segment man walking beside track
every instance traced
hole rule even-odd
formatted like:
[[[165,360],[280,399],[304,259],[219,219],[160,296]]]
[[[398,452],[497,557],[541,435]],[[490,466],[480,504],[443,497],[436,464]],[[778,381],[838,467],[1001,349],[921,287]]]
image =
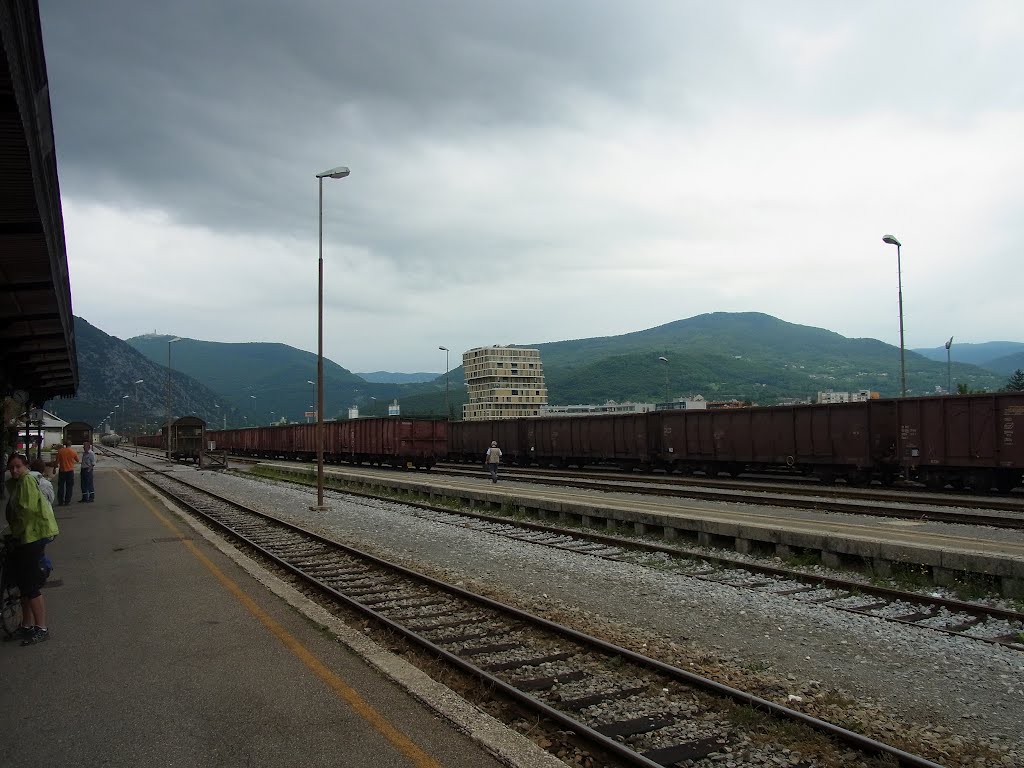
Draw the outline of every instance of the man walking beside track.
[[[57,451],[58,478],[57,505],[62,506],[70,504],[74,488],[74,466],[79,463],[79,457],[76,451],[70,446],[70,440],[64,439],[62,447]]]
[[[83,446],[83,453],[81,461],[80,481],[82,496],[80,502],[88,503],[94,501],[95,494],[94,477],[94,470],[96,462],[96,457],[91,443],[85,442]]]
[[[493,483],[497,483],[497,473],[500,460],[502,453],[495,440],[491,444],[485,455],[485,463],[489,471]]]

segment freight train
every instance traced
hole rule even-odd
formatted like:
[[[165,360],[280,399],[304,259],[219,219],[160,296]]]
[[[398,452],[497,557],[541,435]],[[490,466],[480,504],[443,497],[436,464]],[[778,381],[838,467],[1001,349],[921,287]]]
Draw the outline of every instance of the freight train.
[[[926,487],[1010,491],[1024,482],[1024,393],[993,394],[886,399],[852,403],[697,410],[671,410],[619,415],[541,417],[503,420],[450,422],[428,419],[374,418],[324,423],[324,458],[327,462],[369,463],[428,468],[440,460],[480,463],[491,441],[499,442],[505,464],[568,467],[606,465],[635,470],[736,475],[746,472],[781,471],[855,485],[904,479],[923,483]],[[206,432],[206,438],[219,450],[266,458],[316,460],[316,424],[303,424]]]

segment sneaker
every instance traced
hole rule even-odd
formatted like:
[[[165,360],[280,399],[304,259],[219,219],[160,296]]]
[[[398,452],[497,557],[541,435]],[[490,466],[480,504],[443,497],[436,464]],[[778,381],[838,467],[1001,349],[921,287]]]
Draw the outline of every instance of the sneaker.
[[[45,641],[49,639],[49,634],[47,629],[36,627],[34,627],[29,635],[22,640],[20,644],[22,646],[27,646],[37,644]]]
[[[17,640],[25,640],[32,634],[33,628],[31,627],[20,626],[12,633],[3,637],[3,641],[6,642]]]

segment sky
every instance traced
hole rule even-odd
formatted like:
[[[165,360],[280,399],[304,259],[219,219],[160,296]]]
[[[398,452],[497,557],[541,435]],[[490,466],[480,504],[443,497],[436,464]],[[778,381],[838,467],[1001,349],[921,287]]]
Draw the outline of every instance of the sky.
[[[220,342],[279,342],[316,353],[320,171],[347,165],[349,177],[323,181],[324,355],[352,371],[444,371],[446,345],[453,369],[466,349],[493,344],[527,344],[624,334],[709,312],[764,312],[789,322],[898,344],[901,284],[906,348],[998,340],[1024,341],[1021,282],[1024,239],[1024,2],[905,0],[884,2],[632,0],[289,0],[174,0],[40,0],[74,313],[121,339],[152,332]],[[888,233],[902,241],[901,251],[881,240]]]

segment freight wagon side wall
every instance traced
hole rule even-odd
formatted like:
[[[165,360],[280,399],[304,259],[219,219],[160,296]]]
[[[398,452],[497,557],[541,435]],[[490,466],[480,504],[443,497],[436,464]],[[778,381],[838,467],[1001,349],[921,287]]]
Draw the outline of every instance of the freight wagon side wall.
[[[1024,393],[1001,393],[992,395],[968,395],[937,398],[918,398],[899,401],[899,458],[902,465],[913,468],[926,466],[1024,469]]]

